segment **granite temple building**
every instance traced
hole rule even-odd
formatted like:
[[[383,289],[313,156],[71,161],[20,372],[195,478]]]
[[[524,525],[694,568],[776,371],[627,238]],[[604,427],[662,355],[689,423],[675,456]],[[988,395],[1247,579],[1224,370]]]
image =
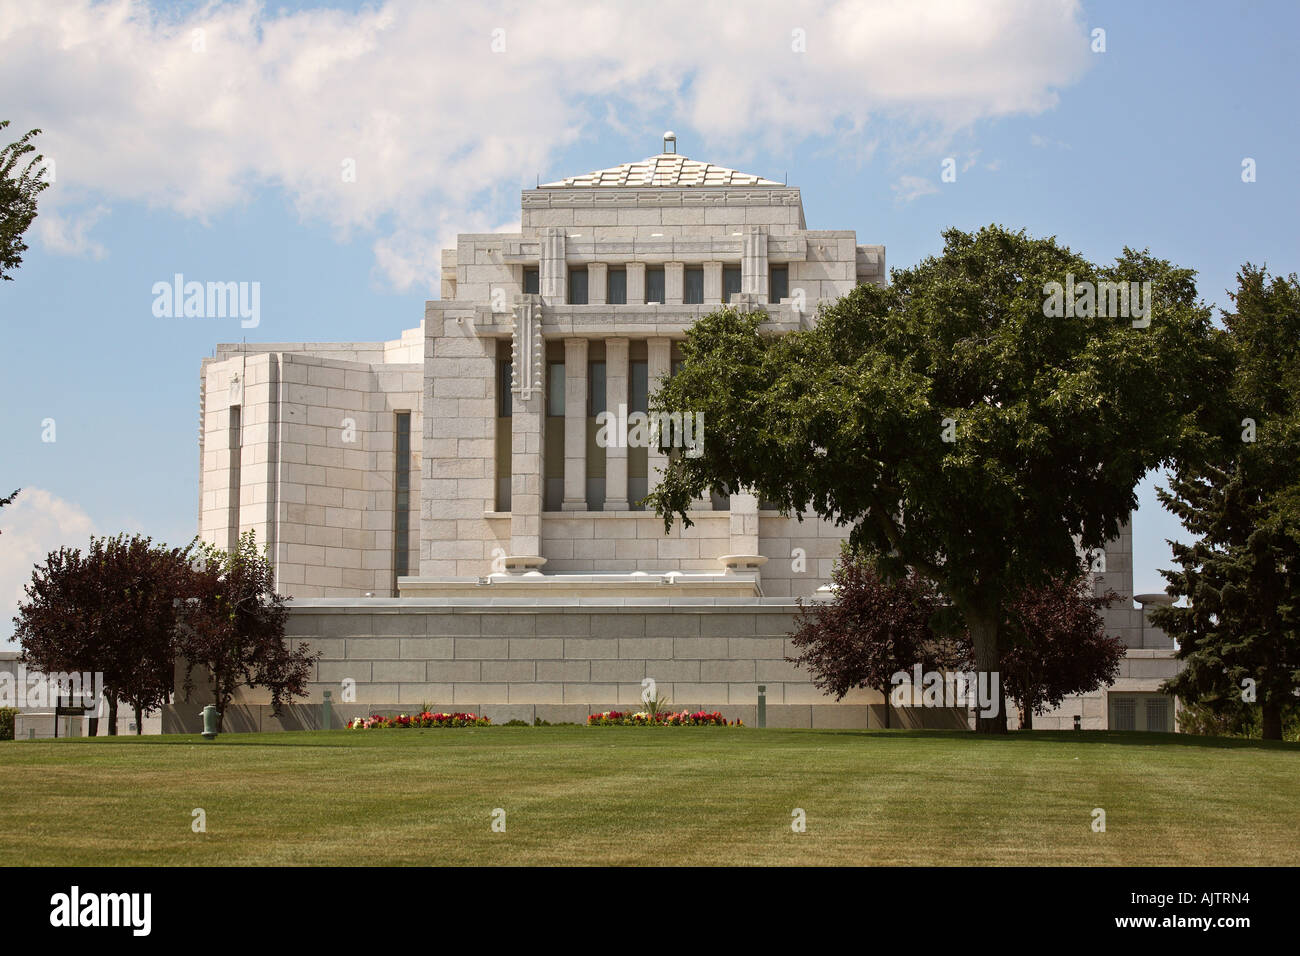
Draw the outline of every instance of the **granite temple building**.
[[[784,517],[745,492],[695,502],[692,527],[665,532],[662,519],[640,506],[665,458],[658,448],[620,438],[679,359],[678,344],[696,318],[725,304],[768,314],[764,327],[778,333],[809,327],[823,304],[864,283],[885,284],[885,246],[862,242],[853,230],[808,229],[799,187],[684,157],[668,134],[661,154],[524,190],[518,233],[462,234],[442,255],[441,298],[427,302],[419,325],[378,341],[220,345],[200,371],[200,535],[222,547],[250,529],[271,551],[281,592],[294,596],[288,632],[322,652],[310,701],[277,722],[257,695],[246,695],[227,727],[316,726],[324,692],[330,690],[336,719],[377,709],[436,708],[480,711],[493,717],[582,721],[591,710],[637,707],[648,680],[677,707],[706,707],[753,723],[762,686],[769,726],[861,726],[881,724],[881,696],[861,690],[836,703],[785,659],[797,599],[820,600],[845,531],[813,518]],[[1127,528],[1098,561],[1099,583],[1125,596],[1106,622],[1130,647],[1120,679],[1107,691],[1069,700],[1037,726],[1173,730],[1173,703],[1155,690],[1174,670],[1171,642],[1132,605],[1131,536]],[[895,716],[896,724],[965,721],[958,713],[913,710]]]

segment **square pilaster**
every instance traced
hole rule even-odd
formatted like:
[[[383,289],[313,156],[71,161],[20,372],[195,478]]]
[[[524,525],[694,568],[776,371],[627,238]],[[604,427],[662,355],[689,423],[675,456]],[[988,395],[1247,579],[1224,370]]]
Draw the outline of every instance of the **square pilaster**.
[[[683,305],[684,291],[684,264],[680,262],[667,262],[665,266],[665,304],[672,305]]]
[[[529,394],[514,394],[512,404],[511,430],[512,435],[511,464],[511,555],[538,555],[540,551],[540,521],[543,499],[543,481],[542,458],[545,396],[543,391],[536,390]]]
[[[542,252],[539,275],[540,294],[547,304],[563,304],[567,302],[566,234],[564,229],[556,227],[547,227],[542,237]]]
[[[758,498],[748,488],[730,495],[730,548],[732,554],[749,555],[757,555],[759,546]]]
[[[626,264],[627,276],[627,305],[645,305],[646,273],[646,264],[637,262],[630,262]]]
[[[768,259],[768,233],[764,227],[755,225],[746,226],[742,243],[742,261],[741,292],[759,296],[761,302],[766,302],[769,290]]]
[[[597,305],[606,304],[607,298],[608,264],[593,262],[587,265],[588,277],[588,304]]]
[[[706,304],[722,304],[722,286],[723,266],[722,262],[706,262],[703,267],[703,299]]]

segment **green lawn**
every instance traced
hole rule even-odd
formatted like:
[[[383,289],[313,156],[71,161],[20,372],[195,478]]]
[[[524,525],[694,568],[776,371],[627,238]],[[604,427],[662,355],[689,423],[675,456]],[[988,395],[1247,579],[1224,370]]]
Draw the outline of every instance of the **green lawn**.
[[[216,742],[181,736],[0,743],[0,864],[162,864],[185,865],[330,864],[1091,864],[1294,865],[1300,862],[1300,746],[1182,736],[1078,732],[1035,732],[991,740],[956,732],[762,730],[727,728],[493,728],[450,730],[349,731],[221,736]],[[1092,832],[1092,809],[1106,810],[1106,833]],[[793,809],[806,811],[807,832],[791,832]],[[191,830],[193,808],[206,811],[206,834]],[[506,832],[490,829],[494,808],[506,810]]]

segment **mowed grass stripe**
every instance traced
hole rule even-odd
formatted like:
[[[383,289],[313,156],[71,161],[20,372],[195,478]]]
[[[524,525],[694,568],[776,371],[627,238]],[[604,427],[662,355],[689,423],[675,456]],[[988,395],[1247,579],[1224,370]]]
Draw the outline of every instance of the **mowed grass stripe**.
[[[1300,746],[1154,735],[1077,732],[1019,734],[995,740],[954,732],[552,727],[229,735],[210,743],[191,737],[0,743],[0,864],[274,865],[589,864],[1284,864],[1300,861],[1300,823],[1293,809],[1300,789]],[[1090,827],[1093,807],[1106,809],[1107,832],[1095,834]],[[191,809],[206,810],[208,833],[191,832]],[[794,808],[807,812],[807,833],[790,831]],[[506,809],[506,833],[491,832],[491,812]]]

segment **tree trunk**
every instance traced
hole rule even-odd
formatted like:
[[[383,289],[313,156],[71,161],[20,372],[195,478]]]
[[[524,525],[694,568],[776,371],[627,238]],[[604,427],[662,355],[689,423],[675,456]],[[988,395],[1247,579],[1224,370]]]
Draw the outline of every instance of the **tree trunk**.
[[[94,737],[98,735],[99,718],[96,716],[88,719],[88,731],[87,736]]]
[[[1019,711],[1020,730],[1033,730],[1033,709],[1021,703]]]
[[[133,708],[135,719],[136,735],[142,735],[142,711],[140,706],[136,705]]]
[[[1262,737],[1266,740],[1282,740],[1282,714],[1280,705],[1265,700],[1262,704]]]
[[[115,737],[118,733],[118,704],[117,700],[114,696],[110,696],[108,708],[108,734]]]
[[[892,684],[890,688],[882,691],[884,699],[884,729],[890,729],[891,723],[891,711],[890,690],[892,690]]]
[[[984,686],[997,689],[993,703],[994,715],[985,717],[977,702],[975,733],[983,734],[1004,734],[1008,732],[1007,721],[1003,706],[1002,684],[999,671],[1000,664],[998,642],[998,618],[993,613],[963,609],[973,645],[977,687]]]

